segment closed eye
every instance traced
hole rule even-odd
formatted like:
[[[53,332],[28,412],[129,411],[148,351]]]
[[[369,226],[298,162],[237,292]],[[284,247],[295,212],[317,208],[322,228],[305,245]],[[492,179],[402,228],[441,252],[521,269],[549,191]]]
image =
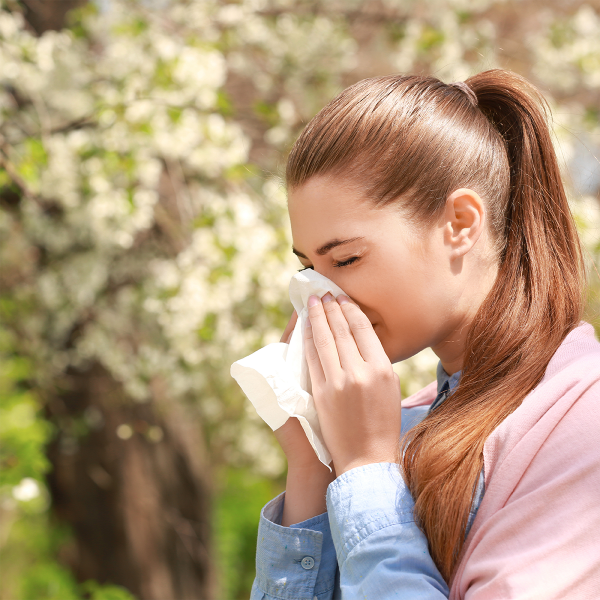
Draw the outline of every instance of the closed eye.
[[[356,256],[348,259],[344,261],[341,261],[334,263],[333,267],[344,267],[354,263],[360,259],[362,257]],[[297,272],[301,272],[308,269],[312,269],[315,267],[311,266],[307,266],[297,270],[299,271]]]
[[[333,264],[334,267],[342,267],[347,266],[354,263],[360,259],[362,257],[356,256],[355,256],[343,261],[341,261]]]

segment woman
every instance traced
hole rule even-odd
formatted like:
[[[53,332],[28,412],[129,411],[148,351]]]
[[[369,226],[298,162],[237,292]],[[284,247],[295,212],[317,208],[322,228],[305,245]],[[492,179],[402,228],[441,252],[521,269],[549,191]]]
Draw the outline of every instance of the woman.
[[[360,81],[329,103],[306,127],[293,148],[286,167],[294,250],[302,263],[336,282],[349,296],[311,298],[304,343],[323,436],[333,458],[333,474],[318,461],[295,418],[275,432],[289,462],[286,492],[263,508],[258,536],[257,575],[251,598],[371,598],[378,600],[413,598],[600,598],[600,449],[600,346],[590,325],[581,322],[584,282],[581,248],[564,191],[539,93],[521,77],[497,69],[473,76],[465,82],[447,85],[432,77],[392,76]],[[391,363],[407,358],[430,346],[440,359],[438,381],[401,405],[399,384]],[[292,318],[281,340],[286,342],[296,320]]]

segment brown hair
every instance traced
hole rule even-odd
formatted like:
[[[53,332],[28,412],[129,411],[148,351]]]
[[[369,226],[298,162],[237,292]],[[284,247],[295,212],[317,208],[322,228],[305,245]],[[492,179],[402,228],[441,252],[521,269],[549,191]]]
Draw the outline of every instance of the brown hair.
[[[431,76],[389,76],[363,80],[342,92],[312,119],[293,146],[287,165],[287,183],[290,188],[298,187],[315,175],[332,175],[357,184],[375,207],[397,202],[416,223],[431,223],[443,210],[447,196],[462,186],[477,191],[485,202],[499,270],[494,284],[469,329],[460,384],[453,394],[408,433],[403,442],[402,471],[415,501],[416,517],[427,536],[432,556],[445,580],[450,581],[464,543],[469,514],[483,460],[483,446],[488,436],[523,400],[542,378],[548,363],[567,334],[579,323],[583,305],[584,273],[580,243],[565,194],[546,119],[548,107],[539,92],[522,77],[506,71],[490,70],[471,77],[465,83],[448,85]]]

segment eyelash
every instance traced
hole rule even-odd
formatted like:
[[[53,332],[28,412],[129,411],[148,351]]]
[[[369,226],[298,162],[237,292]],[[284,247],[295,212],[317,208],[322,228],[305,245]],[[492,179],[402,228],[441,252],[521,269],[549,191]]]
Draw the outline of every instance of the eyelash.
[[[361,258],[357,256],[349,258],[345,261],[338,262],[333,265],[335,268],[344,267],[354,263],[360,259]],[[307,269],[311,269],[314,267],[310,266],[308,266],[298,270],[300,272],[301,272]]]
[[[358,256],[354,256],[344,261],[338,262],[333,265],[335,267],[344,267],[349,265],[352,264],[360,259],[360,257]]]

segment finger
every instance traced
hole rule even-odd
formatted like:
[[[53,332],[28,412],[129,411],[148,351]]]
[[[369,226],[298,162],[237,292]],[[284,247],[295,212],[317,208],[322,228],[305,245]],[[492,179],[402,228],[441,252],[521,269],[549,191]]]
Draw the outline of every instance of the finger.
[[[307,307],[312,329],[312,339],[321,363],[324,375],[327,380],[336,378],[340,375],[341,367],[339,357],[334,338],[325,314],[321,300],[315,296],[310,296]]]
[[[360,353],[347,321],[338,303],[329,292],[322,299],[324,311],[331,330],[333,334],[341,365],[344,370],[347,370],[358,364],[364,363],[363,359]]]
[[[313,331],[311,325],[310,319],[308,317],[304,331],[304,348],[310,376],[313,387],[322,386],[325,382],[325,377],[319,356],[314,342]]]
[[[369,320],[357,305],[349,301],[347,297],[340,295],[338,298],[338,302],[353,335],[360,354],[366,362],[373,363],[381,362],[386,363],[390,362]]]
[[[280,342],[289,343],[289,339],[290,339],[296,324],[297,320],[297,314],[296,310],[294,310],[286,327],[281,337]]]

